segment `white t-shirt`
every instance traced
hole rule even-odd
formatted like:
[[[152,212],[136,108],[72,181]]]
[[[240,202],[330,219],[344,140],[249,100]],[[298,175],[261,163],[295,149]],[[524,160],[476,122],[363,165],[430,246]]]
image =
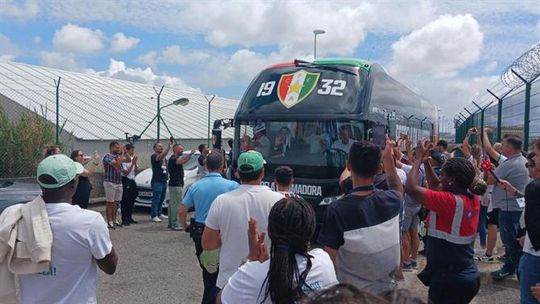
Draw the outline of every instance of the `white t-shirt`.
[[[268,186],[250,185],[240,185],[237,189],[219,196],[213,202],[210,209],[205,223],[208,228],[215,230],[219,230],[222,244],[220,251],[219,272],[216,285],[220,288],[223,288],[227,281],[239,267],[243,259],[247,257],[249,250],[247,234],[248,228],[248,222],[251,216],[257,220],[257,229],[262,232],[266,232],[270,210],[275,203],[284,197],[281,193],[274,192]],[[267,248],[271,248],[267,237],[266,241]]]
[[[407,181],[407,172],[406,174],[405,170],[399,168],[395,168],[397,169],[397,173],[399,177],[402,184],[403,185],[405,186]]]
[[[338,140],[333,143],[332,146],[333,149],[338,149],[343,151],[347,153],[348,154],[352,145],[353,145],[354,141],[353,139],[349,139],[348,143],[346,144],[343,143],[342,140]]]
[[[533,248],[532,244],[528,235],[528,233],[526,233],[525,240],[523,248],[523,252],[539,257],[540,257],[540,250],[538,251],[537,251]]]
[[[223,304],[245,303],[259,303],[264,299],[266,288],[263,284],[266,278],[269,269],[270,259],[262,263],[256,261],[247,263],[240,267],[228,281],[228,283],[223,290],[221,296],[221,300]],[[312,260],[312,266],[306,278],[306,283],[311,289],[306,286],[302,287],[306,293],[311,290],[317,291],[326,289],[334,285],[338,284],[333,263],[327,253],[321,249],[315,249],[308,252],[313,256]],[[300,273],[305,270],[306,264],[306,258],[297,254],[296,258]],[[272,303],[269,296],[263,303]]]
[[[130,167],[132,163],[131,162],[127,163],[126,162],[122,163],[122,176],[124,176],[128,178],[129,179],[133,180],[135,179],[135,175],[136,167],[134,166],[133,168],[127,176],[124,173],[124,171],[127,171]]]
[[[78,206],[65,203],[46,204],[46,207],[53,236],[51,265],[49,271],[42,273],[26,275],[19,275],[20,293],[22,303],[28,304],[39,303],[58,303],[75,304],[82,303],[86,304],[97,303],[96,294],[96,281],[97,265],[95,259],[102,259],[112,251],[112,245],[107,227],[103,218],[98,212],[82,209]]]

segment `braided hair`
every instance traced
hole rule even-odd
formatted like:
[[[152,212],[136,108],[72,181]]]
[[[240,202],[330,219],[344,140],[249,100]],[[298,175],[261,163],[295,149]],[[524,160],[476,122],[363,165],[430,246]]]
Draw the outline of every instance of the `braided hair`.
[[[306,278],[312,266],[311,256],[308,252],[310,239],[313,237],[316,225],[316,218],[315,213],[311,205],[302,199],[294,197],[280,199],[271,209],[268,220],[268,235],[271,241],[269,270],[261,289],[261,294],[264,288],[264,298],[261,303],[265,302],[270,297],[272,303],[293,303],[304,296],[304,288],[310,288],[306,284]],[[306,258],[306,266],[304,271],[300,272],[296,259],[296,255],[300,255]]]
[[[443,166],[442,170],[450,177],[454,177],[456,183],[459,189],[463,190],[467,190],[473,194],[478,195],[482,195],[486,192],[487,188],[487,184],[480,178],[476,175],[476,171],[473,165],[469,161],[464,158],[455,157],[448,160]]]

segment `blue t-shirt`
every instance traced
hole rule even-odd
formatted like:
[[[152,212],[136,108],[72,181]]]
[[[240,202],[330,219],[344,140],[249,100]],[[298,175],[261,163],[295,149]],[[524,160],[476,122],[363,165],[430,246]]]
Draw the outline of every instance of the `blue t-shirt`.
[[[221,194],[234,190],[240,186],[237,182],[225,179],[219,173],[209,173],[197,182],[190,186],[183,199],[183,204],[187,207],[195,207],[195,221],[198,223],[204,224],[213,201]]]

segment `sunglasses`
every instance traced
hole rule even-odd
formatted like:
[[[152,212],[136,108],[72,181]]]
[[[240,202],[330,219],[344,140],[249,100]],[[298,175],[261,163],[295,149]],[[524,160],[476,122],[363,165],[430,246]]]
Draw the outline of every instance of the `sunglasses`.
[[[525,166],[527,168],[531,168],[535,167],[535,163],[534,163],[528,162],[530,163],[526,163]]]

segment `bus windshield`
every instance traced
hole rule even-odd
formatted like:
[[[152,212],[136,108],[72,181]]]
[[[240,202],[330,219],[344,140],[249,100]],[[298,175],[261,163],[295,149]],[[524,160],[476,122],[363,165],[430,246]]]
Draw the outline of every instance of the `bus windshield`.
[[[345,165],[349,149],[354,142],[364,139],[365,133],[363,122],[350,120],[310,121],[296,121],[253,120],[249,121],[242,121],[237,124],[237,137],[241,140],[237,141],[237,151],[244,152],[250,150],[260,151],[267,163],[266,168],[267,172],[272,172],[277,166],[287,165],[293,168],[296,177],[303,177],[334,178],[339,177]]]

